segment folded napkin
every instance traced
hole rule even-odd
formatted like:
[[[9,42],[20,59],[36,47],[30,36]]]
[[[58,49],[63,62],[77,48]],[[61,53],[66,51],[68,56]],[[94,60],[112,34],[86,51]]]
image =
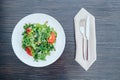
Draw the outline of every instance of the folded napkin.
[[[96,61],[96,38],[95,23],[95,17],[84,9],[83,7],[76,15],[74,18],[75,28],[75,32],[76,46],[76,55],[75,60],[87,71],[92,64]],[[87,52],[88,50],[88,54],[87,57],[88,55],[88,60],[85,60],[83,56],[83,51],[84,53],[83,48],[83,36],[81,32],[80,31],[80,20],[86,18],[88,15],[89,17],[89,34],[88,32],[89,36],[88,45]]]

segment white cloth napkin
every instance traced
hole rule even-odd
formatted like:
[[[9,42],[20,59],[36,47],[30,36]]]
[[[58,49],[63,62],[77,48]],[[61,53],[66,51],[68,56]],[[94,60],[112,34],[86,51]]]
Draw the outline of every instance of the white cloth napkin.
[[[76,46],[76,55],[75,60],[87,71],[92,64],[96,61],[96,38],[95,23],[95,17],[84,9],[83,7],[76,15],[74,18],[75,28],[75,32]],[[90,20],[89,18],[90,22],[89,27],[89,33],[88,48],[88,60],[84,60],[83,57],[83,52],[82,54],[83,46],[82,47],[83,40],[82,42],[83,38],[83,37],[80,31],[80,27],[79,29],[80,25],[80,20],[88,16],[89,16]]]

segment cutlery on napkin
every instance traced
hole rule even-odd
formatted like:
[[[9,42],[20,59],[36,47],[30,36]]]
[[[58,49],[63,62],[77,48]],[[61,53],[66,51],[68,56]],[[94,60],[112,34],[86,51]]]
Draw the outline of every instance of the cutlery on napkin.
[[[75,60],[86,70],[88,70],[91,65],[93,64],[96,59],[96,39],[95,24],[95,17],[88,12],[83,8],[76,14],[76,15],[74,19],[75,26],[75,30],[76,46],[76,55]]]
[[[86,19],[81,19],[80,22],[80,32],[82,33],[83,39],[83,43],[82,41],[83,45],[82,43],[83,47],[83,52],[84,50],[83,55],[84,60],[88,60],[88,46],[89,32],[89,17],[88,15]]]

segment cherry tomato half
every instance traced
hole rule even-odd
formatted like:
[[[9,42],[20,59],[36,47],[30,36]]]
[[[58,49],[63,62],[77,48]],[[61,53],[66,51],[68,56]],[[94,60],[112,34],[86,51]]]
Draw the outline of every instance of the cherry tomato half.
[[[50,35],[49,39],[48,37],[48,42],[51,44],[55,42],[56,38],[56,36],[54,32],[51,32]]]
[[[27,28],[26,31],[28,33],[32,32],[31,31],[31,28]]]
[[[31,47],[26,47],[26,49],[25,49],[28,55],[32,56],[32,51]]]

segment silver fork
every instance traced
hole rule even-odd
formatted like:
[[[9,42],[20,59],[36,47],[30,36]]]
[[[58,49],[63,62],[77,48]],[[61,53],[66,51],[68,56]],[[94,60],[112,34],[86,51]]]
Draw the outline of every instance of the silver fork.
[[[83,37],[83,44],[82,42],[83,48],[83,58],[84,60],[88,60],[88,47],[87,43],[86,30],[86,19],[81,19],[80,22],[80,32],[82,33]]]

